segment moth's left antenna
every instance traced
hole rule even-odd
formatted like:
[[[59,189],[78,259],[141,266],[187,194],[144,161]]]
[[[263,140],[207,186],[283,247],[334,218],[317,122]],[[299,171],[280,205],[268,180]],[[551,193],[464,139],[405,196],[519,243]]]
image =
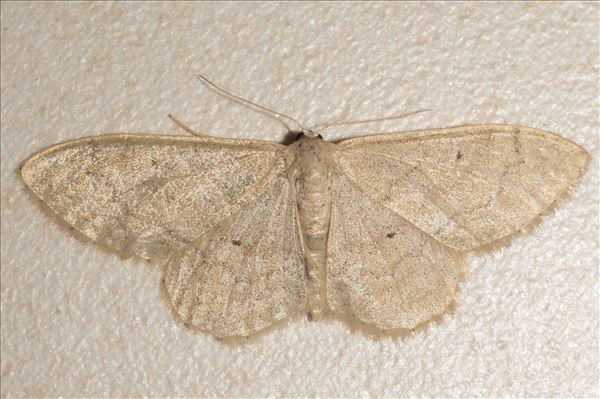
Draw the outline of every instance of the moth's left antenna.
[[[168,117],[178,126],[187,132],[199,137],[209,137],[206,135],[196,131],[189,127],[181,121],[171,114],[168,114]]]
[[[284,118],[292,122],[297,125],[299,131],[305,131],[304,127],[296,120],[289,116],[279,112],[270,109],[238,96],[231,93],[223,89],[212,82],[201,74],[197,74],[196,77],[202,82],[207,85],[212,89],[230,99],[251,107],[261,110],[268,115],[284,124],[285,127],[290,131],[292,131],[288,125],[279,118]]]

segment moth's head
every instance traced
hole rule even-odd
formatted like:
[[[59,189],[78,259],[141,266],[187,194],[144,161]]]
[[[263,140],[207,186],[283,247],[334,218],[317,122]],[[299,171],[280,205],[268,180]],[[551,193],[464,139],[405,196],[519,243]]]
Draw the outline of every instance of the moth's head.
[[[305,130],[304,130],[296,132],[291,132],[296,134],[295,135],[294,141],[298,141],[302,139],[314,139],[323,140],[323,136],[309,129]]]

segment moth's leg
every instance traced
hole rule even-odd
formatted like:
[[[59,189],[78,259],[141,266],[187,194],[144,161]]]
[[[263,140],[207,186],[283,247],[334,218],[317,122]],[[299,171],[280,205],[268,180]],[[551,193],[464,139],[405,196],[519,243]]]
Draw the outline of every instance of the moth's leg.
[[[181,121],[175,117],[171,114],[167,116],[179,127],[191,134],[200,137],[210,137],[209,135],[202,133],[196,131],[186,125]]]

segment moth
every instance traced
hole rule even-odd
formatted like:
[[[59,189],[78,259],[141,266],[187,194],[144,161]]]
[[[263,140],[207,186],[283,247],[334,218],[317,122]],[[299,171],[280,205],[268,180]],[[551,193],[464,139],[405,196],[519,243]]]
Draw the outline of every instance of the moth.
[[[22,167],[22,177],[31,190],[57,214],[93,241],[130,255],[162,259],[166,264],[164,280],[175,310],[184,322],[220,337],[249,336],[276,322],[306,311],[313,320],[332,313],[387,332],[414,328],[443,313],[455,299],[457,286],[464,274],[467,255],[522,231],[575,185],[586,169],[590,157],[584,149],[560,136],[534,129],[507,125],[483,125],[366,136],[331,143],[309,128],[299,132],[295,141],[287,146],[271,142],[210,137],[117,134],[79,139],[50,147],[28,159]]]

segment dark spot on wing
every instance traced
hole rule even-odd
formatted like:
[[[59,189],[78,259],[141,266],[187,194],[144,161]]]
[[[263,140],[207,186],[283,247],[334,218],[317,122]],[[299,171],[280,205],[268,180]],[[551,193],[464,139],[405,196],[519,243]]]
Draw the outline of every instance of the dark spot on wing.
[[[456,155],[456,160],[458,160],[462,159],[463,156],[460,150],[459,150]]]
[[[389,239],[393,238],[396,234],[397,233],[393,231],[391,232],[390,232],[385,236]]]
[[[232,240],[231,243],[236,246],[240,246],[241,245],[241,241],[239,240]]]

